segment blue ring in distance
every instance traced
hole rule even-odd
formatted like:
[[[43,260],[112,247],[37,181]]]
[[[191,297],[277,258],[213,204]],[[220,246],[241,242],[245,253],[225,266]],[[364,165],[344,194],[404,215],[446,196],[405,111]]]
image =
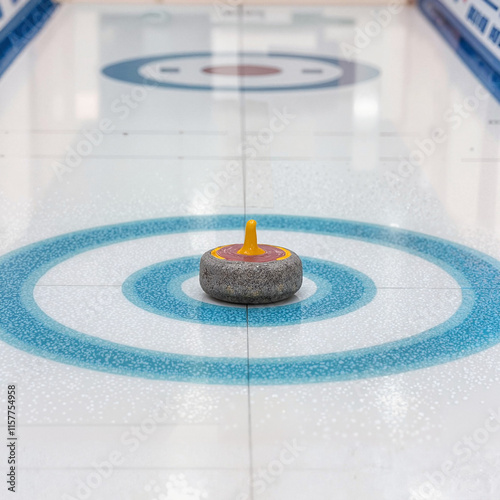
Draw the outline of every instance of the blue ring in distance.
[[[316,90],[345,86],[363,82],[379,76],[379,70],[369,65],[343,59],[323,56],[274,52],[264,53],[250,53],[230,54],[206,52],[191,52],[130,59],[111,64],[102,69],[103,74],[113,79],[137,85],[145,85],[170,89],[208,91],[216,90],[229,91],[258,92]],[[161,61],[178,61],[184,59],[203,58],[210,59],[216,56],[223,56],[225,55],[237,56],[243,58],[253,58],[258,57],[298,59],[308,62],[321,62],[340,68],[341,72],[339,76],[326,81],[303,84],[285,85],[267,85],[255,86],[241,85],[237,86],[229,85],[186,84],[173,82],[160,81],[141,75],[139,71],[145,65]]]
[[[122,289],[125,296],[135,305],[153,313],[179,320],[222,326],[247,326],[247,308],[227,305],[217,305],[198,301],[186,295],[181,288],[183,281],[199,274],[200,256],[193,256],[157,263],[135,272],[124,282]],[[299,302],[284,304],[277,303],[271,307],[251,307],[252,326],[282,326],[326,319],[351,312],[365,305],[376,296],[376,287],[372,280],[362,273],[346,266],[324,260],[302,257],[304,275],[316,283],[317,289],[313,295]]]
[[[365,348],[307,356],[264,358],[243,358],[213,357],[167,353],[127,346],[81,333],[59,323],[44,313],[35,302],[33,293],[36,283],[52,267],[83,252],[121,242],[158,235],[213,230],[243,230],[245,220],[241,215],[218,215],[163,218],[99,227],[56,236],[18,249],[0,257],[0,339],[21,350],[52,360],[90,369],[124,375],[175,381],[223,384],[288,384],[328,382],[389,375],[436,365],[459,359],[492,347],[500,342],[500,263],[485,254],[459,244],[411,231],[354,221],[282,215],[247,215],[257,219],[262,230],[293,231],[358,240],[402,250],[438,265],[450,274],[462,287],[462,304],[454,315],[443,323],[411,337]],[[249,327],[253,326],[253,317],[249,308]]]

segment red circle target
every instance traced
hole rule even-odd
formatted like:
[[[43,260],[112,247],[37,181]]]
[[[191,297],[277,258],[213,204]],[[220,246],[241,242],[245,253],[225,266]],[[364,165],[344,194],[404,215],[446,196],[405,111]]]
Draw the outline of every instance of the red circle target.
[[[282,69],[272,66],[242,64],[240,65],[236,64],[234,65],[209,66],[202,69],[204,73],[229,76],[262,76],[280,73]]]

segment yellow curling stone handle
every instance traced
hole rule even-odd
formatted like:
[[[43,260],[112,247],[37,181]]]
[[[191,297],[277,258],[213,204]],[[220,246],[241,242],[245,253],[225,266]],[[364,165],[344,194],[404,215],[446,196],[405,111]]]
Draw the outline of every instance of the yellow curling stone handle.
[[[257,234],[256,230],[257,222],[254,220],[249,220],[246,225],[245,234],[245,238],[244,243],[241,249],[237,251],[238,254],[249,255],[249,256],[256,255],[261,255],[267,252],[258,246],[257,241]]]

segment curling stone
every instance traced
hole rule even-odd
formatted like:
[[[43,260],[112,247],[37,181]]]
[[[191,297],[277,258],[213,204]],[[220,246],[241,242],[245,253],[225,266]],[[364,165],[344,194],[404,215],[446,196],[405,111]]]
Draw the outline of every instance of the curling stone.
[[[250,304],[261,304],[277,302],[289,298],[298,291],[302,284],[303,273],[301,260],[295,253],[285,248],[271,245],[257,245],[256,220],[249,220],[246,225],[245,238],[244,244],[234,244],[218,247],[208,251],[202,256],[200,264],[200,285],[207,294],[217,299],[233,303]]]

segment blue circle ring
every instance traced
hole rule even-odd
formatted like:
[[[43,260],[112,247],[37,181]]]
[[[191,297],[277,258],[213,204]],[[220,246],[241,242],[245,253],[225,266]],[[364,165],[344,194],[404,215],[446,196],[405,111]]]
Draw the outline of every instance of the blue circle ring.
[[[57,322],[45,314],[34,301],[33,293],[36,283],[50,268],[78,254],[107,245],[150,236],[198,231],[243,229],[244,221],[241,215],[221,215],[163,218],[99,227],[61,235],[20,248],[0,258],[0,339],[29,353],[76,366],[118,374],[163,380],[221,384],[290,384],[341,381],[394,374],[449,362],[492,347],[500,341],[500,263],[485,254],[449,241],[405,230],[358,222],[332,219],[276,215],[255,215],[261,229],[293,231],[354,239],[403,250],[438,265],[455,278],[462,288],[462,304],[456,313],[444,323],[411,337],[366,348],[309,356],[248,359],[244,358],[209,357],[166,353],[126,346],[80,333]]]
[[[191,256],[153,264],[137,271],[127,278],[122,286],[123,295],[135,305],[152,313],[179,320],[221,326],[247,326],[247,311],[245,307],[238,307],[205,303],[187,296],[182,290],[182,282],[199,274],[200,256]],[[376,296],[376,286],[368,276],[356,270],[333,262],[307,257],[302,257],[304,275],[316,283],[317,290],[313,295],[298,302],[289,304],[277,303],[270,307],[252,307],[249,315],[251,327],[274,326],[283,326],[327,319],[352,312],[369,303]]]
[[[128,83],[173,89],[206,91],[219,90],[225,91],[262,92],[312,90],[331,88],[355,84],[369,80],[379,75],[379,70],[369,65],[344,59],[313,55],[274,52],[264,53],[247,52],[236,54],[230,54],[206,52],[169,54],[124,60],[107,66],[102,69],[102,73],[111,78]],[[328,80],[304,84],[284,85],[266,85],[256,86],[240,85],[236,86],[232,85],[187,84],[164,81],[160,81],[141,75],[139,71],[141,67],[155,62],[199,58],[210,58],[227,55],[249,58],[259,57],[298,59],[308,62],[314,61],[332,65],[339,68],[342,72],[339,76]]]

